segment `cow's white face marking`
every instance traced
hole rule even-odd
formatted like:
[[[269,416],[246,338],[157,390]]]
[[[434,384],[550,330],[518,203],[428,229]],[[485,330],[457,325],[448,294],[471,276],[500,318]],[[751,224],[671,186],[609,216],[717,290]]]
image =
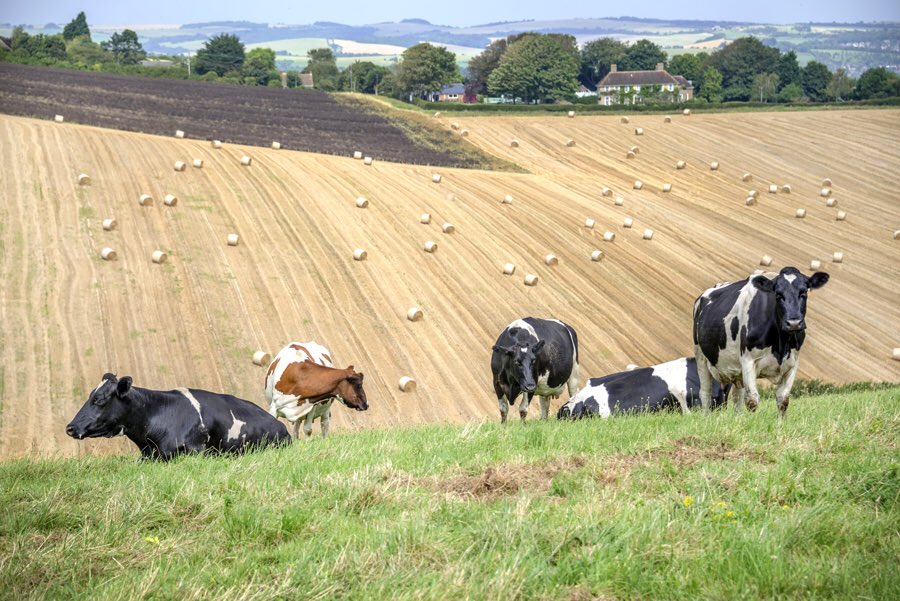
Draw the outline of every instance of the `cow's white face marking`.
[[[177,388],[176,390],[184,395],[191,404],[198,414],[200,421],[201,425],[205,430],[205,425],[203,419],[201,411],[201,407],[199,402],[189,390],[185,388]]]
[[[528,350],[528,348],[526,347],[521,347],[521,351],[524,353],[526,353]]]
[[[233,411],[230,412],[233,422],[227,433],[227,441],[237,440],[241,434],[241,430],[246,423],[247,422],[239,420],[234,416]]]
[[[787,274],[783,276],[784,278],[787,282],[792,284],[795,280],[797,275],[793,274]]]

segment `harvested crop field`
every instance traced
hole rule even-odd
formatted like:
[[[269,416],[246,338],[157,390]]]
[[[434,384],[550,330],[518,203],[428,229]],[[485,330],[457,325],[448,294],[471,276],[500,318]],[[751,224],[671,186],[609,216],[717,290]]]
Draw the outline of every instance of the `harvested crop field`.
[[[176,130],[184,130],[187,138],[205,140],[217,139],[230,143],[269,147],[273,141],[280,141],[281,148],[347,156],[358,150],[379,160],[428,165],[463,166],[463,162],[434,149],[417,145],[382,117],[350,107],[335,100],[333,96],[319,91],[239,86],[169,79],[158,79],[0,63],[0,113],[50,119],[57,114],[63,115],[66,121],[127,131],[173,136]]]
[[[276,352],[289,341],[314,339],[330,347],[338,364],[364,372],[371,410],[356,414],[335,405],[332,432],[407,424],[498,419],[489,368],[491,346],[502,327],[521,315],[553,316],[574,325],[580,336],[583,378],[691,354],[691,304],[700,291],[719,281],[747,277],[765,253],[773,257],[772,269],[793,264],[808,272],[811,259],[819,259],[833,279],[811,296],[800,376],[836,382],[867,380],[900,381],[900,362],[891,359],[891,349],[900,345],[898,289],[900,194],[894,183],[900,158],[900,110],[680,116],[665,125],[661,116],[635,116],[627,127],[613,117],[464,118],[471,142],[527,168],[532,174],[427,168],[227,144],[217,151],[207,143],[17,117],[0,118],[0,160],[4,166],[0,212],[0,457],[50,453],[135,452],[124,439],[76,442],[64,435],[64,427],[106,370],[134,376],[136,386],[161,389],[182,386],[228,391],[262,404],[265,369],[251,364],[254,350]],[[831,177],[838,207],[827,207],[819,193],[823,177]],[[401,375],[418,381],[414,393],[397,389]],[[791,194],[765,192],[772,183],[792,185]],[[154,249],[164,250],[170,259],[159,266],[150,260]],[[413,323],[406,318],[409,307],[420,307],[425,317]],[[756,206],[743,204],[748,189],[761,191]],[[107,245],[119,254],[113,262],[99,258]],[[105,232],[100,223],[116,217],[118,229]],[[170,192],[180,199],[174,208],[161,203]],[[528,273],[540,276],[536,287],[522,284]],[[641,146],[636,159],[624,158],[631,144]],[[352,260],[356,248],[367,250],[367,261]],[[226,245],[228,233],[240,234],[239,246]],[[91,185],[77,186],[79,172],[91,176]],[[137,203],[144,193],[154,196],[153,207]],[[438,243],[436,253],[423,252],[427,239]],[[513,276],[502,274],[507,261],[518,266]],[[554,267],[543,262],[549,252],[560,258]],[[176,159],[188,163],[185,172],[172,169]],[[804,220],[793,217],[798,206],[808,209]],[[368,209],[355,207],[359,196],[369,199]],[[442,223],[453,223],[454,234],[441,233]],[[606,229],[617,234],[614,242],[602,241]],[[604,250],[601,262],[589,258],[594,249]],[[634,228],[621,227],[625,216],[633,217]],[[646,184],[640,192],[631,188],[638,177]],[[835,251],[843,252],[843,263],[831,263]],[[238,162],[246,154],[254,159],[248,168]],[[643,229],[655,230],[651,241],[642,239]],[[740,181],[744,171],[754,173],[753,182]],[[663,182],[674,183],[671,193],[660,192]],[[845,221],[834,220],[838,209],[848,212]],[[634,126],[646,131],[635,143]]]

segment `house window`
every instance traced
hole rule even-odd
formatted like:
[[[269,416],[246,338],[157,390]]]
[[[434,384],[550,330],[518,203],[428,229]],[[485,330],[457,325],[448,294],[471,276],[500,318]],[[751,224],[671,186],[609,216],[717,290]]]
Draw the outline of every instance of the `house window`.
[[[639,92],[641,91],[641,87],[640,85],[636,85],[635,88],[635,92]]]
[[[609,106],[612,104],[612,98],[609,96],[604,96],[604,105]]]
[[[625,92],[629,92],[630,90],[630,86],[625,86],[624,89]]]
[[[674,84],[669,84],[668,87],[668,91],[670,91],[670,92],[674,90]]]
[[[458,99],[458,94],[451,94],[447,96],[449,99],[454,100]]]

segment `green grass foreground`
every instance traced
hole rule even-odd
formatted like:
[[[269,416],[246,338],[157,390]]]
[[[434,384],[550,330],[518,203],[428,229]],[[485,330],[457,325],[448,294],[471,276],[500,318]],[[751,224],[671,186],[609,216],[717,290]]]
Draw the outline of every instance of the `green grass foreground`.
[[[480,424],[379,430],[299,441],[290,447],[238,457],[186,457],[170,463],[138,463],[135,456],[16,461],[0,463],[0,597],[46,599],[501,599],[900,599],[900,472],[900,386],[795,398],[783,425],[777,422],[773,399],[765,399],[757,414],[736,416],[729,410],[709,416],[652,415],[572,423]]]

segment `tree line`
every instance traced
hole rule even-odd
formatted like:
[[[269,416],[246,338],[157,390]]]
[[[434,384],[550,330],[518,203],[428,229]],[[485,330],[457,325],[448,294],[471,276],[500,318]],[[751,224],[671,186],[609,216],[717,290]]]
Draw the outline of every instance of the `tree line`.
[[[841,67],[832,73],[825,64],[813,60],[801,68],[794,50],[783,53],[753,37],[740,38],[713,52],[670,56],[656,44],[644,38],[631,44],[607,37],[594,40],[579,48],[573,35],[527,32],[496,40],[470,61],[465,74],[460,71],[455,54],[440,46],[422,42],[404,50],[396,67],[390,68],[359,60],[341,71],[331,48],[310,49],[306,66],[301,72],[287,71],[287,87],[298,87],[301,73],[312,74],[315,87],[325,91],[350,91],[391,96],[407,100],[421,99],[449,84],[464,83],[468,97],[505,97],[531,103],[574,102],[580,85],[594,91],[615,63],[619,71],[653,70],[661,63],[671,75],[681,75],[693,83],[695,103],[733,101],[778,102],[820,102],[900,96],[900,76],[882,67],[867,70],[855,80]],[[17,26],[8,42],[11,51],[0,54],[1,59],[106,71],[127,70],[147,58],[136,33],[128,29],[113,34],[108,42],[93,43],[84,11],[79,13],[58,35],[30,35]],[[174,57],[181,68],[174,70],[151,69],[139,72],[161,76],[190,77],[247,85],[282,86],[274,51],[265,47],[248,50],[235,34],[219,34],[206,41],[189,65],[183,57]],[[596,97],[589,97],[579,102],[596,103]]]

